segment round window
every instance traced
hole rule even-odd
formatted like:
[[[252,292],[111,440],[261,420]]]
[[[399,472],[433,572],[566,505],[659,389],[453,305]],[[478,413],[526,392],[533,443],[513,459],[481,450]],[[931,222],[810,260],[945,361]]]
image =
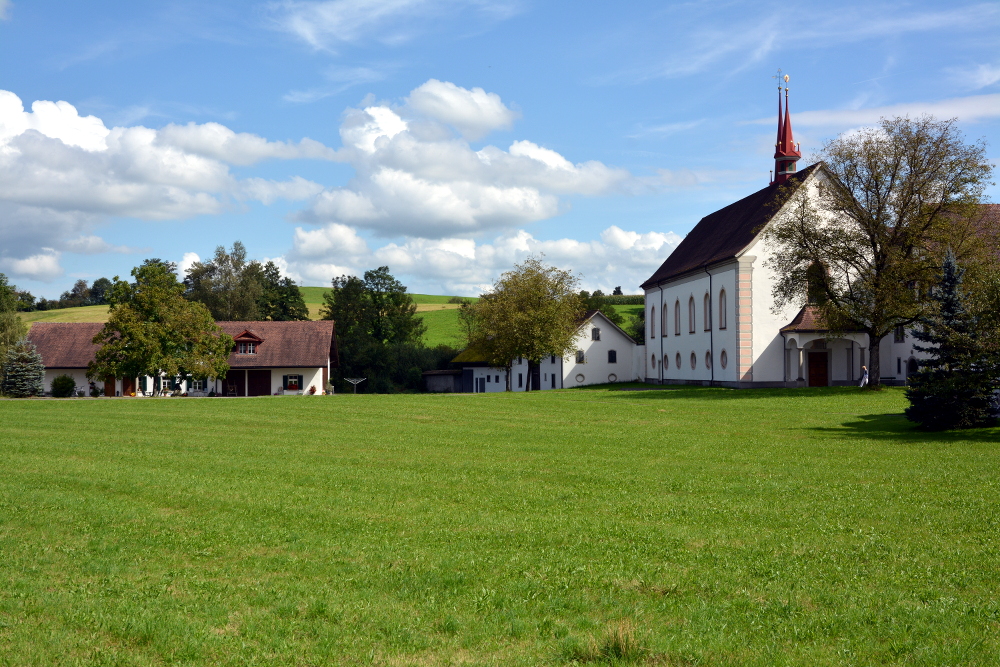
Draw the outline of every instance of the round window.
[[[690,364],[692,369],[696,369],[697,363],[697,359],[696,354],[692,351],[690,358]]]
[[[576,383],[580,383],[584,382],[585,378],[586,377],[582,374],[577,374],[575,377]]]
[[[711,351],[706,351],[705,358],[705,365],[707,369],[711,369],[712,363]]]
[[[617,375],[613,373],[608,375],[608,380],[609,382],[614,383],[618,381]]]
[[[720,354],[720,365],[724,370],[727,366],[728,360],[728,356],[726,350],[722,350]]]
[[[663,359],[663,366],[667,369],[669,369],[669,358],[667,354],[664,354]]]
[[[680,354],[679,351],[676,355],[675,359],[675,363],[677,368],[680,369],[682,361],[682,359]]]

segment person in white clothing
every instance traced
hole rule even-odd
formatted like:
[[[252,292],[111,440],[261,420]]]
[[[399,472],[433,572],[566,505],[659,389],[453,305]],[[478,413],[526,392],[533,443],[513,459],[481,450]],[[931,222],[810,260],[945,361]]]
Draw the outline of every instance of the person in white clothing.
[[[860,382],[859,387],[865,387],[868,383],[868,370],[866,366],[862,366],[862,377]]]

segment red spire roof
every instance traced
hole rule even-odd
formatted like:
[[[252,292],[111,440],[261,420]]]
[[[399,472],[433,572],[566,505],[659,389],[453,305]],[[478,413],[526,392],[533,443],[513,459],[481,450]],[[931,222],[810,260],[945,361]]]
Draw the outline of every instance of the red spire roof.
[[[794,141],[789,108],[788,89],[786,84],[785,91],[785,104],[784,113],[782,114],[779,86],[778,134],[776,143],[774,176],[772,182],[782,183],[786,181],[789,175],[795,173],[797,160],[801,157],[801,153]],[[788,79],[785,75],[784,79],[787,85]]]

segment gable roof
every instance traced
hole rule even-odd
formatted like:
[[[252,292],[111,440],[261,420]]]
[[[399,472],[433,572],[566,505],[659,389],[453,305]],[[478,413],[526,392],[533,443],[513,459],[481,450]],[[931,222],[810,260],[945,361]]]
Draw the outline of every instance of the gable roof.
[[[261,341],[254,354],[236,354],[235,349],[229,356],[228,363],[233,368],[275,368],[324,367],[328,362],[334,367],[339,366],[334,322],[330,321],[282,322],[262,321],[258,322],[216,322],[224,331],[235,338],[248,332]],[[68,323],[34,322],[27,336],[41,355],[46,368],[86,368],[95,358],[99,346],[92,343],[92,339],[103,327],[103,323]]]
[[[755,239],[760,230],[781,208],[804,181],[819,169],[822,163],[816,163],[796,173],[788,178],[785,186],[776,182],[703,218],[687,235],[651,277],[640,286],[645,289],[686,273],[729,259],[733,259]]]
[[[275,322],[271,321],[245,322],[222,321],[215,323],[234,339],[248,332],[260,341],[255,354],[231,354],[227,363],[233,368],[314,367],[326,366],[328,359],[332,367],[338,366],[337,349],[334,322],[329,320],[314,321]]]
[[[70,323],[34,322],[30,328],[28,337],[41,355],[46,368],[87,368],[89,362],[93,361],[99,346],[92,343],[92,339],[103,327],[104,323]]]

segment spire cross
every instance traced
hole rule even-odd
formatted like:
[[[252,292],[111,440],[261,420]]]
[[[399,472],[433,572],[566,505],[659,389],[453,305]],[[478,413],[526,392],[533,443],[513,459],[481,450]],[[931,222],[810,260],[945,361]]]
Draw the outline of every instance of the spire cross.
[[[783,77],[781,68],[778,68],[777,73],[770,78],[778,80],[778,86],[779,90],[782,86],[782,83]]]

